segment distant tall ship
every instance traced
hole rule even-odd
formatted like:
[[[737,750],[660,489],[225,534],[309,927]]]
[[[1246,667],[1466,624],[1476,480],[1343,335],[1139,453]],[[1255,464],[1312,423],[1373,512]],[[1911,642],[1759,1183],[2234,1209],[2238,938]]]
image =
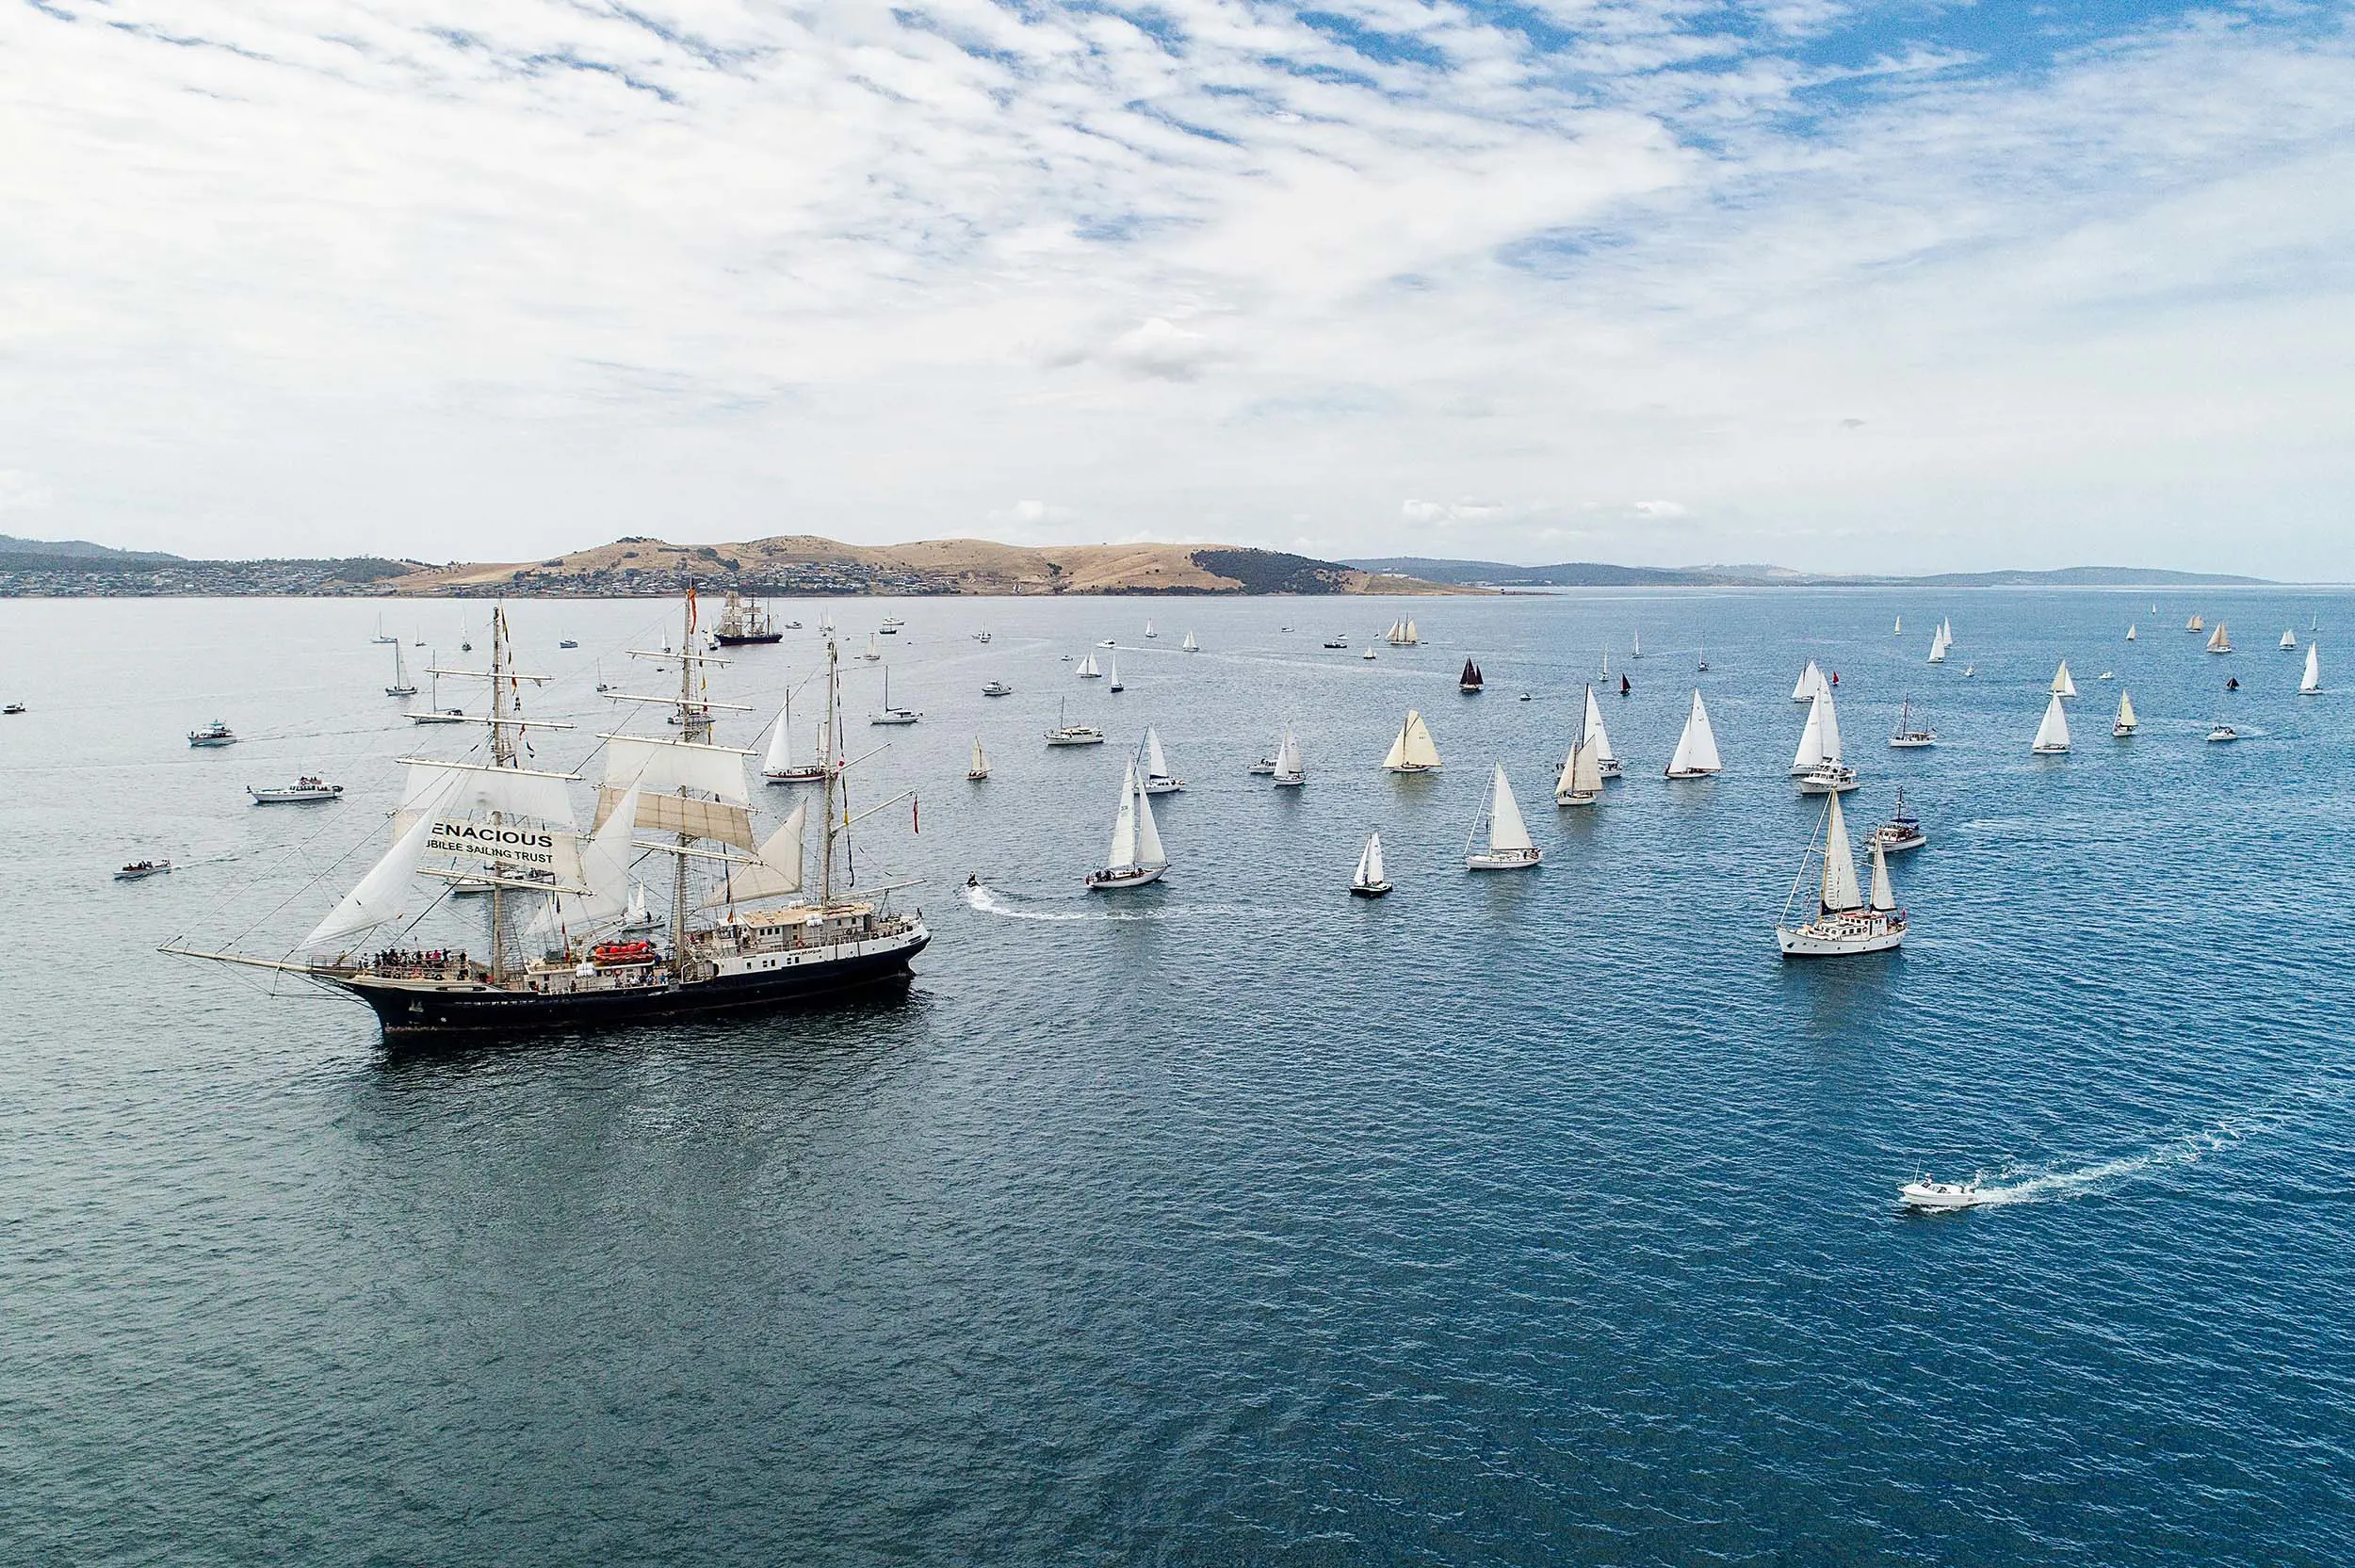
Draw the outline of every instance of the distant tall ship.
[[[744,600],[734,588],[726,591],[723,612],[714,635],[719,646],[732,646],[778,643],[784,635],[759,599]]]
[[[1420,643],[1419,632],[1414,621],[1406,616],[1396,620],[1385,635],[1388,641],[1394,646],[1414,646]]]
[[[826,756],[816,899],[804,895],[805,805],[763,841],[753,836],[744,752],[711,742],[712,703],[701,690],[704,665],[726,662],[696,653],[695,597],[690,590],[679,654],[634,655],[679,661],[678,696],[618,698],[675,709],[676,736],[606,736],[606,768],[592,832],[577,831],[566,785],[579,776],[524,767],[521,743],[529,730],[571,727],[522,717],[520,689],[546,679],[515,671],[504,608],[494,615],[489,686],[489,763],[413,758],[390,849],[296,947],[303,957],[276,960],[171,945],[169,952],[290,973],[369,1005],[389,1039],[613,1024],[763,1006],[899,978],[930,940],[922,915],[889,909],[890,886],[859,890],[847,850],[851,824],[838,754]],[[368,946],[374,933],[420,913],[419,883],[479,886],[489,893],[489,933],[480,956]],[[625,940],[634,861],[645,852],[674,860],[667,938]],[[838,651],[828,645],[827,735],[838,735]]]

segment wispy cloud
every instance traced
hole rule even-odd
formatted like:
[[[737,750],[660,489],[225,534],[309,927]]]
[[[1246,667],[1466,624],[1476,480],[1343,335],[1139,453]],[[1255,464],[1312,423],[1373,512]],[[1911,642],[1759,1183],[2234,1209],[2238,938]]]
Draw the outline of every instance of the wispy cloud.
[[[2081,21],[1822,0],[1703,8],[1677,0],[1550,0],[1533,8],[1379,0],[1300,8],[1182,0],[1131,11],[944,0],[818,6],[333,0],[48,0],[0,16],[0,198],[10,217],[0,281],[0,457],[69,532],[187,551],[382,548],[526,557],[615,531],[739,537],[804,513],[865,540],[1017,527],[1031,537],[1205,536],[1386,552],[1441,522],[1468,554],[1525,556],[1565,537],[1631,558],[1773,558],[1856,568],[1912,563],[1916,538],[1955,566],[2075,554],[2341,574],[2355,234],[2355,52],[2336,10],[2184,11],[2103,36]],[[1059,497],[1028,517],[1006,495]]]

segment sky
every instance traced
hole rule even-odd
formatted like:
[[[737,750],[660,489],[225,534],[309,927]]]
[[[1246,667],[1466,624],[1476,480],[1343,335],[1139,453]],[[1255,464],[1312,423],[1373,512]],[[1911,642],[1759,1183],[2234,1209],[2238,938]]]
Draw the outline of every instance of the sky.
[[[2355,8],[1840,0],[1234,3],[673,0],[0,0],[0,532],[210,556],[384,554],[430,560],[532,558],[635,533],[699,542],[810,532],[865,543],[966,535],[1030,543],[1198,539],[1340,557],[1390,555],[1900,572],[2119,563],[2345,582],[2355,564]]]

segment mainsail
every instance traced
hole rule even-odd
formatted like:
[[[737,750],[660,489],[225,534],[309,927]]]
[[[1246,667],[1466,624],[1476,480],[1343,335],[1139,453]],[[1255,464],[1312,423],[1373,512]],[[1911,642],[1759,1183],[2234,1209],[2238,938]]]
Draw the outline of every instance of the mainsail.
[[[1132,760],[1126,768],[1120,802],[1113,826],[1106,865],[1107,869],[1118,873],[1134,869],[1138,864],[1139,827],[1138,822],[1139,804],[1144,800]]]
[[[2121,691],[2120,703],[2115,720],[2115,727],[2127,730],[2137,727],[2138,721],[2129,692]]]
[[[2310,640],[2307,646],[2307,656],[2298,693],[2307,695],[2317,694],[2321,691],[2318,653],[2318,643]]]
[[[1794,688],[1792,700],[1796,703],[1811,702],[1816,695],[1828,692],[1828,685],[1817,664],[1811,659]]]
[[[1710,720],[1700,692],[1696,687],[1687,720],[1668,768],[1670,774],[1715,773],[1721,770],[1721,763]]]
[[[1864,900],[1858,880],[1853,854],[1838,795],[1829,795],[1820,895],[1821,909],[1827,913],[1848,912],[1862,907]]]
[[[1379,832],[1372,834],[1363,849],[1353,877],[1353,885],[1362,887],[1376,887],[1386,880]]]
[[[798,803],[786,821],[760,845],[754,862],[730,862],[718,890],[704,902],[705,909],[799,894],[803,890],[806,802]]]
[[[2074,698],[2079,694],[2064,658],[2057,668],[2049,688],[2054,695],[2065,698]]]
[[[1794,776],[1808,773],[1826,760],[1824,742],[1824,699],[1818,697],[1811,700],[1808,718],[1789,770]]]
[[[1895,908],[1884,845],[1876,835],[1873,842],[1873,870],[1870,898],[1871,909],[1880,912],[1892,912]]]
[[[1598,767],[1616,762],[1591,684],[1586,687],[1583,738],[1584,745],[1591,751]]]
[[[1492,852],[1525,850],[1534,849],[1534,843],[1501,764],[1495,767],[1491,801],[1489,805],[1489,847]]]
[[[1389,771],[1416,771],[1437,769],[1442,766],[1432,736],[1419,711],[1410,709],[1382,765]]]

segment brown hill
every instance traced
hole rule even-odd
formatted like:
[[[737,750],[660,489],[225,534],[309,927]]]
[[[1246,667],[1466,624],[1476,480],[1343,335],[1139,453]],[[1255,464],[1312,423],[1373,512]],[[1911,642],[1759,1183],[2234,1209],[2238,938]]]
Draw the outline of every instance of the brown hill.
[[[1023,547],[976,540],[934,540],[890,546],[858,546],[813,536],[780,536],[738,543],[689,546],[633,537],[534,563],[469,563],[418,571],[384,583],[390,592],[418,596],[489,595],[628,596],[674,593],[689,583],[779,594],[1018,594],[1455,593],[1469,590],[1274,551],[1202,545],[1140,544]]]

